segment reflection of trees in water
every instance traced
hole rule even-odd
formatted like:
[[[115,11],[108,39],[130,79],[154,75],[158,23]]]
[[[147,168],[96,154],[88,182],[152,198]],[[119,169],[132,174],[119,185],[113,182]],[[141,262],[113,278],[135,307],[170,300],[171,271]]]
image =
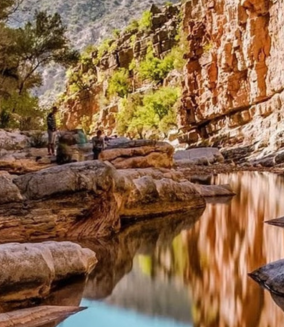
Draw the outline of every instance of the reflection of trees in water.
[[[110,242],[100,244],[93,247],[99,256],[99,264],[89,280],[85,292],[85,297],[93,299],[104,298],[110,295],[121,278],[132,270],[134,256],[141,253],[144,259],[138,261],[142,271],[153,279],[170,280],[186,285],[194,303],[192,311],[196,327],[280,327],[284,317],[280,309],[273,302],[268,292],[264,292],[261,288],[248,278],[247,273],[261,266],[284,257],[284,233],[282,229],[263,224],[264,220],[275,218],[284,215],[284,202],[279,200],[280,194],[284,194],[284,185],[283,178],[265,173],[240,173],[238,174],[218,176],[215,182],[219,184],[229,183],[237,194],[229,204],[209,204],[200,220],[194,225],[198,216],[185,217],[175,220],[162,219],[139,223],[126,229]]]
[[[247,273],[265,263],[284,257],[284,235],[278,229],[263,225],[263,220],[275,217],[284,213],[284,204],[278,200],[278,195],[284,192],[284,182],[273,175],[253,173],[242,173],[231,176],[219,176],[217,183],[230,183],[237,195],[229,205],[209,205],[199,222],[192,230],[185,232],[188,246],[188,256],[189,264],[186,271],[185,278],[192,286],[192,297],[194,302],[193,315],[197,326],[212,327],[232,327],[280,326],[283,316],[264,291],[248,279]]]
[[[184,321],[190,318],[189,294],[184,291],[184,297],[173,291],[177,289],[172,283],[177,281],[173,278],[179,272],[183,276],[184,266],[180,261],[179,256],[183,259],[187,257],[182,255],[179,246],[185,247],[185,243],[176,244],[176,239],[173,243],[174,238],[184,230],[191,229],[203,212],[203,209],[183,213],[172,215],[165,217],[139,223],[127,228],[110,241],[101,242],[84,243],[83,245],[93,249],[98,255],[99,262],[94,271],[89,278],[84,293],[84,297],[90,300],[94,300],[103,299],[108,297],[108,301],[127,308],[134,308],[139,311],[166,316],[172,316]],[[178,299],[181,303],[179,308],[177,303],[175,309],[174,299]],[[136,268],[133,270],[133,260],[136,255]],[[187,299],[185,311],[184,307],[183,299]],[[127,274],[127,281],[121,279]],[[119,290],[113,293],[114,288]],[[179,315],[178,312],[182,312],[183,316]],[[148,304],[146,300],[148,296]]]

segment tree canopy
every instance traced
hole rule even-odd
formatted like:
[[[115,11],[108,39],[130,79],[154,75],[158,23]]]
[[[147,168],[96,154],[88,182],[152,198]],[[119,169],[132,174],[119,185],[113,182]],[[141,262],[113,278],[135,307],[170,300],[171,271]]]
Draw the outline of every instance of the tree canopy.
[[[0,45],[0,125],[4,125],[1,116],[5,117],[5,123],[8,125],[12,120],[6,118],[11,114],[16,114],[21,116],[30,115],[40,115],[40,111],[38,107],[38,103],[30,91],[35,87],[41,85],[42,79],[40,69],[51,62],[55,62],[65,66],[68,66],[78,61],[79,56],[78,52],[70,49],[69,42],[65,34],[66,29],[62,22],[60,15],[56,13],[51,15],[46,12],[35,12],[34,20],[31,22],[26,22],[24,26],[20,28],[14,29],[8,26],[6,21],[11,13],[16,10],[22,0],[1,0],[0,9],[0,32],[1,36]],[[35,109],[31,113],[31,108]]]

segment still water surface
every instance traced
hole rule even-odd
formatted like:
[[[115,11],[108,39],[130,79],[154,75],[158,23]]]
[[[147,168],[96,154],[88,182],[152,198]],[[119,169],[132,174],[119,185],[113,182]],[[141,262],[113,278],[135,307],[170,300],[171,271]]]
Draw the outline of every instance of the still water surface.
[[[220,175],[211,180],[216,184],[229,183],[237,195],[231,199],[219,199],[208,204],[204,212],[199,210],[175,218],[161,219],[140,223],[126,229],[111,241],[82,244],[98,252],[99,263],[83,289],[72,292],[88,309],[67,319],[58,326],[62,327],[110,327],[131,326],[184,327],[188,326],[201,327],[279,327],[284,325],[284,314],[279,306],[274,303],[269,293],[260,288],[255,282],[248,278],[247,274],[258,267],[273,261],[284,258],[284,229],[264,224],[265,220],[284,216],[284,178],[276,175],[265,173],[244,172],[235,174]]]

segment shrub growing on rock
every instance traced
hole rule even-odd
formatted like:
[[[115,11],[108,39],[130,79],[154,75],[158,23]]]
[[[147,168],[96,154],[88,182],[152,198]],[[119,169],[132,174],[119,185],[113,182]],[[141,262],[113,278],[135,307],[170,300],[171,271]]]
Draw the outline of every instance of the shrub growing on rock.
[[[108,91],[108,95],[110,96],[114,96],[116,95],[122,98],[128,94],[130,88],[129,73],[126,69],[122,68],[121,68],[114,72],[109,81]]]
[[[138,26],[139,31],[147,31],[151,29],[152,25],[152,13],[149,11],[145,11],[142,15],[142,16],[138,23],[139,28]]]

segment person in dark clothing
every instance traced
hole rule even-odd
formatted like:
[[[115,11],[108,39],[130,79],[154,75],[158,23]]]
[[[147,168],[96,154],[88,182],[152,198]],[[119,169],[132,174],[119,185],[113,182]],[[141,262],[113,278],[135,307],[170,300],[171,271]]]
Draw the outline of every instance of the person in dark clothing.
[[[105,148],[105,144],[104,139],[102,136],[102,131],[100,130],[98,130],[96,136],[92,138],[93,149],[94,159],[95,160],[97,160],[99,157],[99,155],[104,148]]]
[[[55,114],[57,113],[58,109],[55,105],[54,107],[53,105],[52,110],[48,115],[47,118],[47,123],[48,141],[48,155],[54,155],[55,153],[55,148],[54,143],[55,145],[56,131],[56,121]]]

